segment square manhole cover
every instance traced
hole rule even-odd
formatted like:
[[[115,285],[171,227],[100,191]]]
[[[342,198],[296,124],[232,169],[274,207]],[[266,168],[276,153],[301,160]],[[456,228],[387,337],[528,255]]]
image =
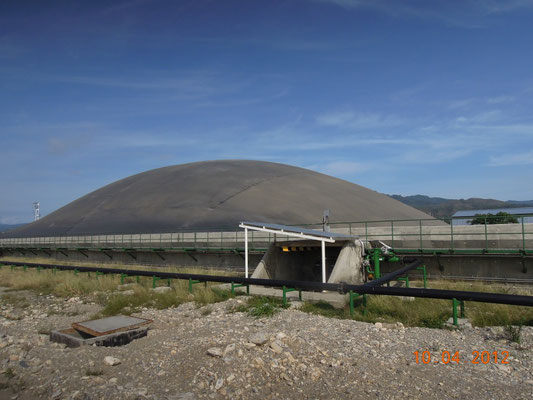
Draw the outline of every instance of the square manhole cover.
[[[134,329],[147,325],[153,322],[152,320],[128,316],[119,315],[117,316],[109,317],[101,319],[73,323],[72,326],[75,330],[94,336],[101,336]]]

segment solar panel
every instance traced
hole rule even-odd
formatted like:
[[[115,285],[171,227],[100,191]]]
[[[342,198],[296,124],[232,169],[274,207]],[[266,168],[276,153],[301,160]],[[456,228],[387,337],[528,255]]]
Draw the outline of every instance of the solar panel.
[[[264,228],[272,230],[280,231],[280,233],[288,232],[289,233],[293,233],[311,236],[319,238],[345,239],[352,239],[356,238],[356,236],[339,233],[331,232],[326,232],[310,229],[299,227],[268,223],[258,222],[243,222],[240,224],[244,225],[257,228]]]

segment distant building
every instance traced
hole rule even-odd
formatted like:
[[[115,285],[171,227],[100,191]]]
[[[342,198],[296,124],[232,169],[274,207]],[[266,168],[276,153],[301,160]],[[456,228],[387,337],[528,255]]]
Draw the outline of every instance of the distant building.
[[[466,210],[458,211],[452,216],[453,220],[453,225],[469,225],[472,220],[476,214],[491,214],[495,215],[500,212],[504,212],[512,215],[516,215],[519,223],[522,223],[522,219],[524,223],[533,223],[533,207],[524,207],[520,208],[505,208],[493,209],[471,210]]]

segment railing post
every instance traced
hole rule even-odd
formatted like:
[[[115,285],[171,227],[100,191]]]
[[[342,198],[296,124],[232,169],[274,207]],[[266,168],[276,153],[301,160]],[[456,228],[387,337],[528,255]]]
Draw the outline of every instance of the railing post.
[[[394,222],[395,221],[391,220],[391,247],[394,248]]]
[[[453,319],[453,324],[454,326],[458,326],[458,314],[457,309],[458,303],[459,303],[457,299],[453,298],[452,301],[453,315],[452,313]]]
[[[423,248],[423,244],[422,229],[422,221],[420,218],[419,223],[419,230],[420,246],[420,250],[424,249]]]
[[[525,252],[526,248],[526,243],[525,232],[524,221],[525,217],[522,217],[521,225],[522,227],[522,235],[523,249]]]
[[[488,243],[487,226],[487,217],[485,217],[484,220],[485,224],[484,225],[485,241],[485,250],[488,250]]]
[[[450,221],[451,237],[451,248],[453,251],[455,247],[454,244],[454,240],[453,223],[453,217]]]
[[[354,311],[354,300],[353,296],[354,294],[352,290],[350,290],[349,293],[349,298],[350,314],[353,319]]]

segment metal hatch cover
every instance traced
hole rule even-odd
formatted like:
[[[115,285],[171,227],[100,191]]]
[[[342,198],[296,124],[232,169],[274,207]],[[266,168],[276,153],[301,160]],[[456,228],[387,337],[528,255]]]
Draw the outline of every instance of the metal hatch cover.
[[[101,336],[134,329],[151,324],[153,320],[128,316],[119,315],[117,316],[109,317],[105,318],[74,323],[72,324],[72,328],[81,332],[94,336]]]

